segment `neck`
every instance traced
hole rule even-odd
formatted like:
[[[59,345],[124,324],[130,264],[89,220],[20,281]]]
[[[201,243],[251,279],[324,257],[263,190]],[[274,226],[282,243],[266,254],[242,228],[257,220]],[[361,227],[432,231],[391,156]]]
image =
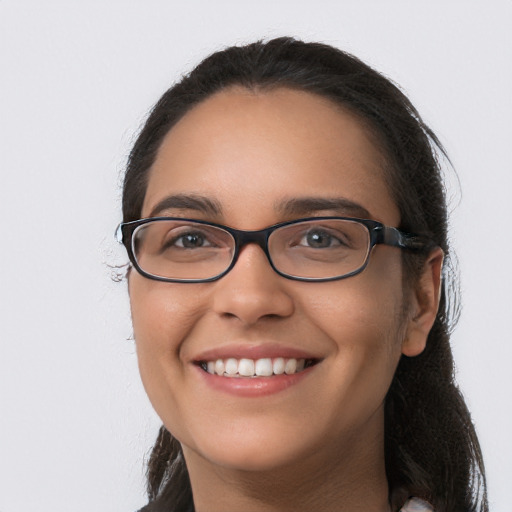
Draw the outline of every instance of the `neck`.
[[[334,451],[332,445],[325,445],[314,453],[288,464],[262,471],[251,471],[214,465],[192,450],[183,447],[191,482],[196,512],[222,512],[240,510],[255,512],[308,512],[312,510],[335,510],[339,512],[389,512],[388,487],[385,471],[382,435],[378,434],[372,441],[365,437],[363,442],[355,439]]]

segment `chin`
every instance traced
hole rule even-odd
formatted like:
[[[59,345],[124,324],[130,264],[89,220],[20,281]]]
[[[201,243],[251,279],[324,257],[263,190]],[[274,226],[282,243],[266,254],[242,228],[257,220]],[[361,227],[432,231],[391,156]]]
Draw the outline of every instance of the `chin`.
[[[264,450],[259,446],[252,449],[246,446],[243,450],[239,450],[232,447],[232,453],[219,453],[218,450],[212,450],[207,453],[199,454],[211,464],[215,466],[233,471],[248,472],[258,472],[262,473],[276,470],[287,467],[297,462],[297,452],[286,453],[281,450],[277,451]]]
[[[236,428],[225,428],[222,432],[212,433],[208,436],[201,438],[206,440],[192,447],[183,442],[185,455],[191,450],[197,456],[216,466],[232,470],[255,472],[271,471],[294,464],[303,459],[308,452],[313,452],[315,448],[309,447],[300,428],[295,427],[295,432],[287,431],[281,427],[278,431],[274,431],[267,425],[265,429],[241,425]]]

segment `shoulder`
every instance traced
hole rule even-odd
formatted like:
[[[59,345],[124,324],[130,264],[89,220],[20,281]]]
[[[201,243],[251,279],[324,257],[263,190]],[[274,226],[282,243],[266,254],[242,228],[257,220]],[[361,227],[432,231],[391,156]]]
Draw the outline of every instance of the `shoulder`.
[[[416,498],[410,498],[404,505],[399,512],[434,512],[433,508],[430,504],[423,500]]]

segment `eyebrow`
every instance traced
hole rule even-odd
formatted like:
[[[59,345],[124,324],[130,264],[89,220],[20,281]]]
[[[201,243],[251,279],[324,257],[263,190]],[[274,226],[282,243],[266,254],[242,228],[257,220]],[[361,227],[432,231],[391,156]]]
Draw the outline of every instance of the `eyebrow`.
[[[179,210],[194,210],[208,215],[217,216],[221,214],[222,208],[218,201],[202,196],[196,195],[178,194],[165,197],[151,210],[149,217],[154,217],[159,215],[166,210],[178,209]]]
[[[372,218],[370,212],[365,208],[359,204],[345,198],[333,198],[311,197],[295,198],[282,202],[277,205],[277,210],[288,216],[306,216],[313,213],[326,210],[335,212],[339,214],[358,217],[367,219]]]
[[[368,210],[359,204],[345,198],[303,197],[305,198],[294,198],[276,203],[275,210],[286,216],[307,216],[320,211],[328,211],[343,215],[365,218],[372,218]],[[155,217],[161,214],[167,210],[193,210],[211,216],[222,216],[222,205],[216,200],[203,196],[192,194],[178,194],[168,196],[161,200],[150,212],[149,217]]]

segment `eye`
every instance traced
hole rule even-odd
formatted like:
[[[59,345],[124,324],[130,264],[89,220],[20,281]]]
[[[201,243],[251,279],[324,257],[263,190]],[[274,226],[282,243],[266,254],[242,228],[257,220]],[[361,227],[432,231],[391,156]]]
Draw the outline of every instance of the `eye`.
[[[197,249],[214,246],[212,239],[208,234],[197,230],[189,230],[185,231],[181,229],[170,231],[168,239],[164,242],[164,249],[172,248],[191,249]],[[173,232],[178,230],[178,233]]]
[[[341,245],[342,243],[339,238],[336,237],[327,231],[320,228],[315,228],[308,231],[301,239],[298,245],[306,246],[313,248],[327,248]]]
[[[212,245],[208,239],[202,233],[198,232],[191,232],[182,234],[170,241],[169,241],[167,245],[174,245],[178,247],[187,248],[195,248],[208,247]]]

